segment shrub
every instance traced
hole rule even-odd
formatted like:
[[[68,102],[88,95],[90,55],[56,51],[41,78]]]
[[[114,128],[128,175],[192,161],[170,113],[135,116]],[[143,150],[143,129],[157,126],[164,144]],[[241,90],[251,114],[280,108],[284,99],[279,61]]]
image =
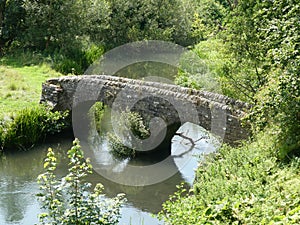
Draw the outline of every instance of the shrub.
[[[193,189],[189,192],[181,187],[178,192],[163,205],[163,211],[159,214],[161,219],[172,225],[181,224],[265,224],[299,224],[300,220],[299,176],[300,160],[295,157],[290,164],[280,164],[275,156],[274,149],[274,140],[276,137],[270,133],[265,132],[264,134],[260,134],[254,142],[245,144],[239,148],[233,148],[228,146],[224,146],[215,154],[209,155],[201,162],[196,174],[196,178]]]
[[[110,133],[108,135],[108,139],[109,147],[112,153],[116,156],[122,158],[132,158],[135,156],[136,150],[135,148],[131,148],[131,137],[129,131],[131,131],[133,135],[140,139],[144,139],[149,137],[150,133],[149,126],[145,122],[139,113],[126,110],[125,112],[121,112],[118,119],[119,122],[118,127],[119,129],[118,134]]]
[[[68,151],[69,165],[69,173],[59,181],[54,174],[57,167],[57,160],[53,151],[49,148],[47,156],[44,162],[45,173],[39,175],[38,180],[41,191],[38,196],[42,204],[42,208],[48,210],[45,212],[40,214],[39,217],[41,224],[67,224],[88,225],[92,224],[107,225],[117,224],[120,216],[120,208],[125,200],[123,194],[119,194],[116,198],[108,199],[104,198],[103,189],[103,185],[99,183],[95,185],[94,190],[91,191],[92,184],[82,180],[92,173],[92,167],[88,159],[84,159],[84,155],[78,140],[77,138],[73,143],[73,147]]]
[[[61,49],[54,51],[53,56],[53,66],[55,70],[62,73],[63,74],[78,74],[76,75],[83,74],[83,73],[89,65],[86,58],[85,53],[78,44],[75,44],[75,46]]]
[[[81,46],[84,44],[76,43],[75,42],[74,46],[57,50],[58,51],[54,51],[53,56],[53,66],[55,70],[62,73],[63,74],[74,74],[79,75],[83,74],[90,64],[99,59],[104,52],[104,48],[102,46],[98,46],[92,43],[90,47]]]
[[[108,133],[108,145],[110,150],[115,157],[120,159],[133,158],[135,157],[136,153],[135,149],[129,147],[125,145],[124,144],[120,138],[116,135],[111,133]]]
[[[288,159],[292,154],[300,155],[300,88],[300,78],[299,76],[300,66],[293,65],[293,68],[289,68],[285,71],[280,70],[270,73],[270,80],[264,88],[257,93],[256,98],[257,103],[253,108],[251,114],[249,114],[248,118],[255,130],[262,130],[268,127],[272,126],[274,133],[278,138],[273,142],[276,144],[276,152],[278,153],[278,157],[282,159]]]
[[[2,131],[1,140],[1,149],[7,149],[20,148],[24,149],[28,148],[32,146],[38,142],[43,140],[47,135],[61,132],[64,129],[69,126],[69,125],[66,119],[68,115],[68,112],[63,113],[57,112],[52,112],[43,106],[38,106],[31,108],[26,108],[19,111],[9,119],[4,121],[4,119],[0,125]]]
[[[95,45],[96,44],[92,44],[85,52],[85,56],[88,63],[89,64],[91,64],[97,60],[99,60],[102,55],[103,55],[104,51],[104,47]]]
[[[107,107],[101,102],[97,102],[90,108],[89,113],[89,118],[90,118],[92,123],[94,123],[94,125],[97,131],[100,133],[102,119],[104,115],[105,111]]]
[[[229,85],[224,83],[222,79],[224,72],[224,68],[229,61],[229,57],[225,51],[225,47],[221,39],[213,38],[201,42],[195,46],[192,50],[183,55],[180,61],[180,69],[178,75],[176,76],[175,83],[182,86],[196,89],[200,89],[218,93],[227,92],[224,94],[229,94],[226,88]]]

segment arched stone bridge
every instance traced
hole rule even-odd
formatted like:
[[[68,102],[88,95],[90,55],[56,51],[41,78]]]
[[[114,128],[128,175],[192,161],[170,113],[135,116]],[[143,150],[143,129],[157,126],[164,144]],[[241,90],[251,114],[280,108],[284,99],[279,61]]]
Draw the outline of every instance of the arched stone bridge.
[[[43,84],[41,102],[52,106],[57,111],[71,110],[79,106],[87,106],[82,108],[91,107],[96,101],[100,101],[114,108],[123,110],[127,107],[144,115],[150,116],[151,118],[158,117],[164,120],[168,128],[167,133],[167,139],[171,139],[174,135],[176,131],[183,123],[188,122],[196,123],[214,134],[221,137],[226,143],[232,143],[248,137],[248,130],[241,126],[241,119],[249,108],[248,104],[230,98],[219,94],[185,88],[170,84],[160,83],[150,81],[136,80],[119,77],[103,75],[85,75],[81,76],[67,76],[48,80]]]

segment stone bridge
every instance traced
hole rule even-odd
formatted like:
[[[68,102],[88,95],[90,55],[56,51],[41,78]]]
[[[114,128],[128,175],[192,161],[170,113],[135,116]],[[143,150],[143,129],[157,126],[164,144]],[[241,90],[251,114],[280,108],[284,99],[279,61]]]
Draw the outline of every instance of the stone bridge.
[[[136,80],[119,77],[103,75],[83,75],[81,76],[67,76],[48,80],[43,84],[41,102],[51,106],[56,110],[61,111],[68,110],[78,112],[72,115],[74,120],[74,116],[78,119],[82,119],[84,114],[96,101],[100,101],[116,110],[122,111],[128,108],[134,111],[138,111],[145,118],[155,119],[152,124],[151,133],[152,136],[152,128],[157,130],[157,136],[161,136],[163,131],[159,128],[159,124],[164,123],[166,128],[166,139],[169,143],[177,130],[183,123],[188,122],[196,123],[222,139],[228,143],[233,144],[240,140],[247,138],[249,134],[247,129],[242,127],[240,118],[241,119],[249,108],[248,104],[230,98],[219,94],[185,88],[170,84],[141,80]],[[85,130],[84,128],[76,127],[80,130]],[[78,113],[79,109],[84,109]]]

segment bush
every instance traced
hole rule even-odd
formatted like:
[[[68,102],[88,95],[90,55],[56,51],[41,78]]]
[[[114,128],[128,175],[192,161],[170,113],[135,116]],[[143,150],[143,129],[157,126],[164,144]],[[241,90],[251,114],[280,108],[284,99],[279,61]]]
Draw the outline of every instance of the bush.
[[[45,212],[40,214],[39,217],[41,224],[64,224],[91,225],[89,224],[110,225],[117,224],[120,216],[120,208],[125,200],[123,194],[119,194],[116,198],[108,199],[104,198],[103,189],[103,185],[99,183],[95,185],[94,190],[90,191],[92,184],[82,180],[89,174],[92,174],[92,167],[88,159],[84,159],[84,155],[79,144],[78,138],[73,143],[73,147],[68,151],[69,165],[69,173],[59,181],[54,174],[57,167],[57,160],[53,151],[49,148],[47,156],[44,162],[45,173],[39,175],[38,180],[41,191],[38,196],[42,204],[42,208],[48,210]]]
[[[220,149],[218,153],[207,156],[201,163],[196,173],[196,178],[193,189],[189,192],[182,188],[163,205],[163,211],[159,214],[161,219],[163,219],[169,224],[175,225],[180,224],[271,224],[299,224],[300,220],[300,193],[299,189],[300,181],[298,173],[300,168],[300,159],[295,157],[290,164],[280,164],[275,156],[274,149],[274,142],[276,138],[271,132],[258,135],[257,141],[245,144],[241,147],[236,149],[231,147],[225,146]]]
[[[95,45],[96,44],[92,44],[85,52],[85,56],[87,61],[89,65],[91,64],[97,60],[99,60],[102,55],[103,55],[104,51],[104,47]]]
[[[105,113],[105,111],[107,107],[101,102],[97,102],[90,108],[89,113],[89,117],[92,123],[95,123],[91,125],[93,126],[94,125],[98,133],[102,132],[101,131],[101,125],[102,119]]]
[[[63,74],[77,74],[75,75],[83,74],[89,65],[86,58],[85,53],[82,49],[81,51],[81,46],[78,44],[73,45],[75,46],[63,48],[55,51],[54,50],[53,57],[53,68],[57,71],[62,73]]]
[[[89,66],[91,64],[95,61],[99,59],[104,52],[104,48],[102,46],[98,46],[94,44],[90,44],[92,45],[88,47],[85,47],[83,43],[73,43],[75,44],[71,47],[67,47],[57,50],[52,53],[53,57],[53,66],[55,70],[62,73],[63,74],[71,74],[82,75]]]
[[[66,119],[68,115],[68,112],[63,113],[57,112],[52,112],[43,106],[39,106],[31,108],[26,108],[19,111],[9,119],[1,122],[0,126],[1,136],[1,149],[13,149],[18,148],[24,149],[28,148],[32,146],[38,142],[43,140],[47,135],[58,133],[69,126],[69,125]]]
[[[124,144],[120,138],[116,135],[111,133],[108,133],[108,145],[111,152],[115,157],[120,159],[133,158],[135,157],[136,153],[135,149],[129,147],[125,145]]]
[[[196,89],[200,89],[219,93],[226,92],[228,84],[223,84],[222,79],[224,72],[224,67],[230,61],[229,55],[226,54],[224,44],[221,39],[214,38],[203,41],[196,45],[191,51],[184,55],[180,61],[180,69],[178,75],[176,76],[175,83],[182,86]]]
[[[131,131],[133,135],[142,140],[147,138],[150,134],[149,126],[145,122],[139,113],[127,111],[121,113],[120,115],[118,127],[119,127],[119,133],[117,134],[112,133],[108,133],[108,141],[109,147],[112,153],[116,156],[120,158],[133,158],[136,154],[136,149],[131,147],[131,137],[128,131]]]
[[[217,1],[213,0],[202,0],[200,1],[195,1],[192,3],[194,7],[194,14],[192,20],[192,35],[195,39],[196,37],[195,43],[208,39],[210,37],[215,36],[218,32],[222,30],[223,22],[225,18],[226,11],[224,7]]]
[[[273,141],[276,146],[276,152],[280,159],[286,159],[293,154],[300,154],[300,88],[300,80],[299,73],[300,69],[295,66],[291,71],[285,71],[279,70],[271,74],[272,77],[270,82],[256,95],[257,104],[253,108],[251,113],[246,119],[250,120],[254,131],[266,129],[268,127],[272,126],[274,135],[278,138]]]

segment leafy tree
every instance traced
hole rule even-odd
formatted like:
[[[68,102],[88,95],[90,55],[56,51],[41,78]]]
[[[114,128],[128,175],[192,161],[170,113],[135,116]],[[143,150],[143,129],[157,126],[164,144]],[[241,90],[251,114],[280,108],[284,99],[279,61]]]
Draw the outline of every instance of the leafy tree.
[[[108,0],[103,3],[108,4],[109,12],[108,24],[102,33],[102,39],[111,48],[130,42],[148,39],[174,41],[179,44],[187,45],[189,44],[190,26],[186,14],[190,9],[188,4],[183,5],[182,1],[176,0],[161,0],[157,1],[147,0],[126,1],[118,0]],[[184,1],[188,3],[190,1]]]
[[[24,6],[27,14],[26,19],[27,30],[26,31],[25,39],[28,45],[44,50],[54,45],[61,47],[63,47],[68,44],[76,42],[76,37],[81,34],[81,24],[82,6],[80,1],[74,0],[69,0],[65,1],[61,0],[24,0]]]
[[[278,135],[277,144],[281,157],[285,157],[288,152],[299,150],[300,144],[300,123],[299,110],[300,106],[299,95],[300,84],[299,77],[300,68],[299,65],[299,55],[300,28],[298,16],[300,12],[298,1],[252,1],[240,0],[236,6],[229,15],[227,22],[227,36],[225,39],[228,43],[228,47],[233,56],[234,62],[229,63],[224,68],[224,77],[233,93],[240,93],[234,96],[253,103],[255,106],[251,113],[252,123],[256,129],[262,129],[268,126],[275,128],[274,134]]]
[[[24,29],[25,10],[23,7],[23,0],[1,0],[0,3],[0,53],[2,53],[4,49],[4,48],[8,48]]]
[[[298,15],[300,14],[300,7],[297,1],[275,1],[273,2],[263,2],[262,8],[258,13],[259,18],[263,21],[264,26],[260,28],[258,34],[264,41],[267,51],[266,58],[270,66],[268,77],[268,82],[260,91],[256,96],[257,104],[253,112],[253,116],[256,123],[260,128],[268,124],[277,127],[276,131],[278,136],[277,145],[280,157],[286,157],[289,152],[300,152],[300,76],[300,54],[299,50],[300,36],[300,27]]]
[[[246,1],[241,0],[230,12],[227,17],[226,24],[226,29],[224,38],[227,43],[227,46],[233,60],[224,67],[224,80],[227,80],[228,90],[229,94],[246,101],[254,102],[254,96],[258,91],[266,82],[267,68],[265,57],[267,52],[267,47],[263,44],[264,40],[258,35],[258,31],[263,25],[263,20],[257,16],[263,5],[254,0]]]

